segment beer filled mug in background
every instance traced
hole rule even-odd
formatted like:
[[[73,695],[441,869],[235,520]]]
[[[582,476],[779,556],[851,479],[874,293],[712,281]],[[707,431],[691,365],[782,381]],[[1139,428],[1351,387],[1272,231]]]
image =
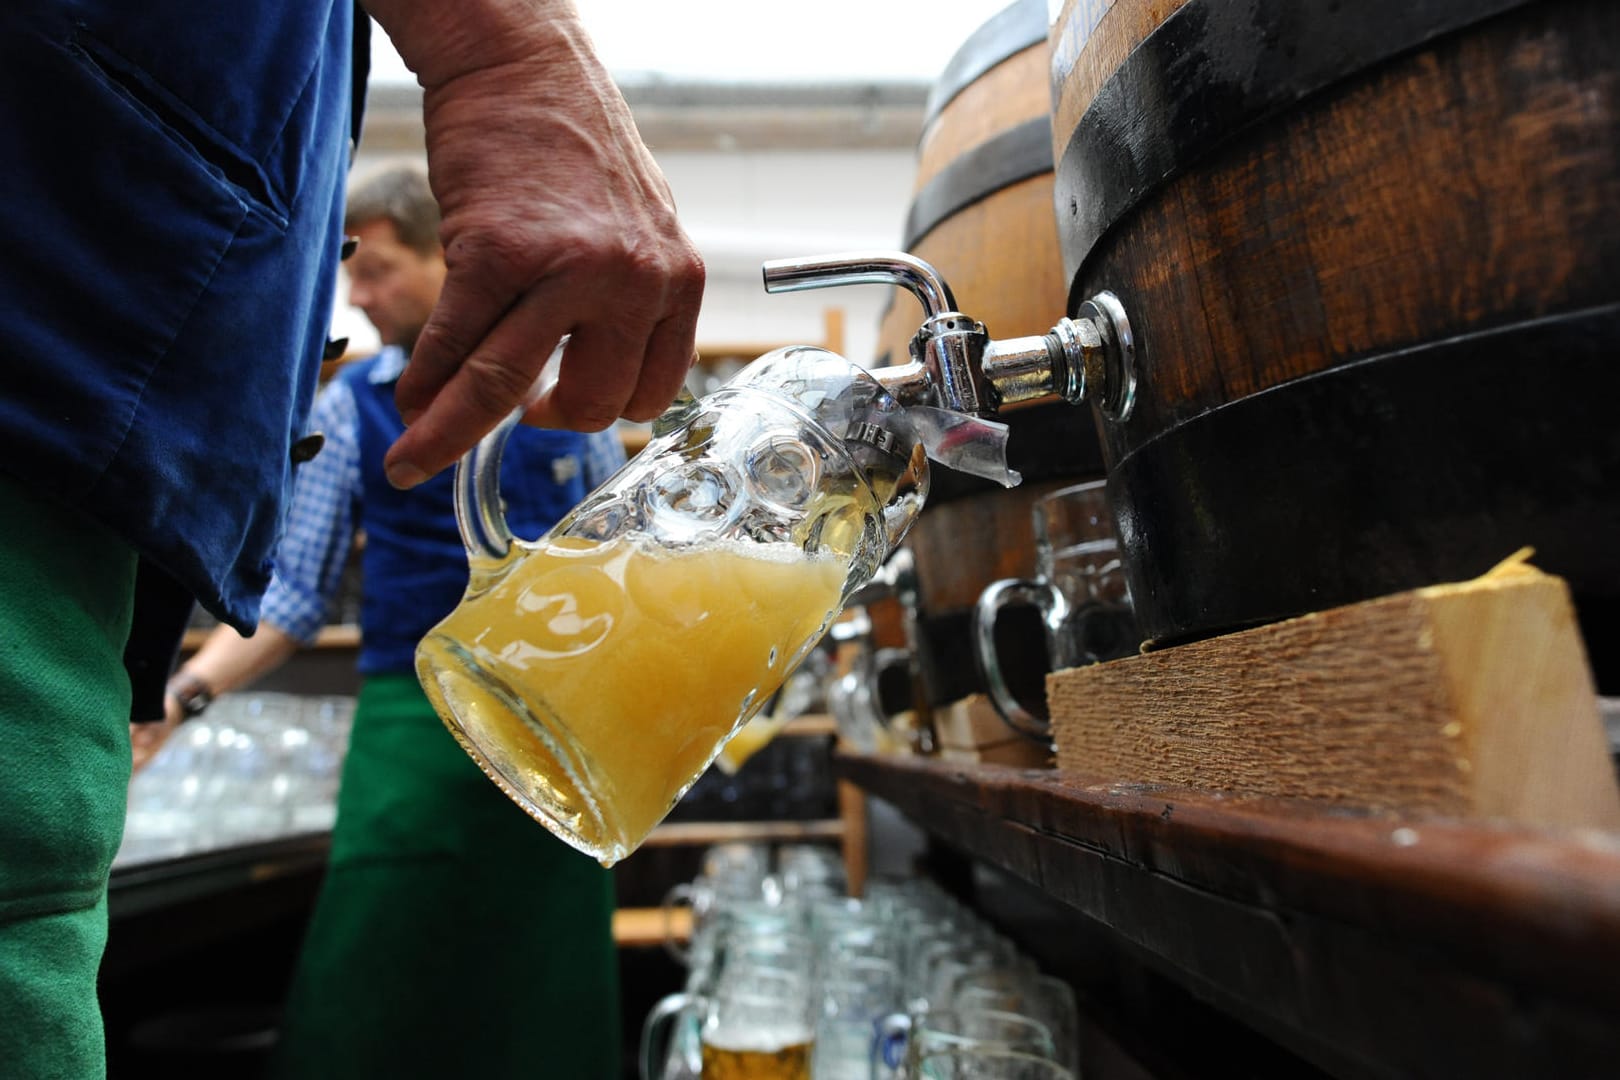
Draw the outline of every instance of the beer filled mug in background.
[[[927,494],[927,458],[895,399],[863,369],[822,348],[794,347],[768,353],[719,390],[666,416],[649,446],[536,542],[512,538],[499,506],[499,455],[512,421],[493,433],[457,467],[457,512],[472,567],[469,585],[461,604],[423,639],[417,653],[417,673],[432,703],[465,749],[509,796],[566,842],[610,865],[635,850],[715,757],[728,738],[760,709],[820,638],[851,593],[866,582],[903,538]]]

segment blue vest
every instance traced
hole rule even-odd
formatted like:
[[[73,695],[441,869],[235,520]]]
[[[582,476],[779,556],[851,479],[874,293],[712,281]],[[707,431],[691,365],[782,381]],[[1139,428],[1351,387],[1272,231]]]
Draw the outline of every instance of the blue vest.
[[[353,10],[351,0],[164,0],[5,0],[0,6],[0,195],[0,470],[99,519],[196,595],[210,611],[243,630],[255,624],[291,481],[290,445],[303,435],[328,329],[340,246],[351,112]]]
[[[414,672],[414,651],[421,638],[460,601],[469,578],[467,555],[454,518],[453,470],[447,470],[409,492],[395,489],[386,480],[382,464],[385,451],[405,429],[393,400],[396,382],[374,383],[369,377],[376,358],[346,366],[338,375],[351,386],[358,410],[362,502],[359,517],[366,538],[362,561],[361,653],[358,667],[363,673]],[[512,434],[503,453],[500,486],[509,524],[516,537],[537,539],[587,494],[583,473],[584,436],[573,432],[546,430],[520,425]]]

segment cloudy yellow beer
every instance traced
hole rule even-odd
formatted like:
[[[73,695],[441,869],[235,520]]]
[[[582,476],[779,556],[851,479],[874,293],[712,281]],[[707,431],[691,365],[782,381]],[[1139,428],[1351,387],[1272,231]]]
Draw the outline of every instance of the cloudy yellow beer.
[[[791,718],[783,716],[761,714],[755,716],[740,728],[725,744],[715,761],[715,766],[729,775],[733,775],[755,754],[769,744]]]
[[[425,638],[417,651],[417,672],[438,713],[486,772],[524,808],[568,842],[610,865],[634,850],[711,761],[727,736],[756,712],[821,633],[839,605],[848,559],[808,555],[795,544],[730,543],[672,549],[624,538],[605,542],[564,539],[517,545],[500,566],[480,569],[463,603]]]
[[[806,1039],[791,1044],[768,1048],[745,1045],[739,1046],[716,1046],[705,1040],[702,1046],[702,1080],[811,1080],[811,1042]]]

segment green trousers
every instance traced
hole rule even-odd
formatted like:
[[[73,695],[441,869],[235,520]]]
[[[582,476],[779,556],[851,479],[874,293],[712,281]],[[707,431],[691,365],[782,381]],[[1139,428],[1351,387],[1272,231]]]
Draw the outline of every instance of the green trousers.
[[[0,1075],[17,1080],[89,1080],[105,1074],[105,1042],[96,994],[96,976],[107,937],[107,873],[122,836],[131,759],[128,732],[130,690],[121,660],[130,625],[136,556],[120,539],[77,513],[34,496],[9,478],[0,478]]]
[[[360,695],[342,778],[330,866],[299,962],[285,1018],[277,1074],[292,1080],[436,1077],[614,1080],[619,1076],[619,1001],[611,919],[614,902],[609,872],[562,843],[511,803],[476,767],[435,715],[413,676],[369,676]]]

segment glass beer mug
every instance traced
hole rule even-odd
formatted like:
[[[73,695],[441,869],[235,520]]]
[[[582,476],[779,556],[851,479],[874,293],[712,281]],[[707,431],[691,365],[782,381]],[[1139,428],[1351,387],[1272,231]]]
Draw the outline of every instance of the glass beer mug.
[[[980,596],[972,615],[975,655],[994,706],[1012,728],[1037,739],[1050,737],[1050,720],[1027,709],[1013,692],[1005,673],[995,633],[999,613],[1008,606],[1029,605],[1039,611],[1046,650],[1046,670],[1055,671],[1134,654],[1139,640],[1104,480],[1061,488],[1036,500],[1032,510],[1036,579],[1001,579],[988,586]]]
[[[1095,398],[1106,416],[1127,416],[1135,387],[1129,326],[1114,297],[1104,292],[1043,335],[992,342],[983,326],[957,310],[949,288],[931,266],[903,252],[858,252],[766,263],[765,288],[774,293],[853,284],[900,285],[918,297],[926,317],[911,345],[912,362],[871,372],[825,349],[799,345],[767,353],[714,392],[665,416],[649,446],[539,540],[514,540],[499,508],[499,456],[509,425],[492,432],[457,466],[456,509],[472,572],[462,603],[423,639],[416,669],[427,695],[456,738],[501,789],[562,839],[610,866],[634,850],[815,645],[847,600],[870,579],[903,539],[927,496],[929,459],[1012,485],[1018,477],[1006,467],[1006,426],[978,419],[1003,404],[1061,396],[1073,403]]]
[[[928,479],[926,452],[907,430],[900,405],[867,371],[824,349],[793,346],[764,355],[722,388],[665,419],[674,424],[538,541],[513,539],[501,511],[497,489],[500,451],[511,423],[486,438],[457,472],[458,516],[473,568],[464,601],[420,643],[417,672],[432,703],[466,750],[507,794],[565,841],[610,865],[634,850],[713,760],[727,739],[760,709],[822,635],[850,594],[867,582],[904,536],[924,501]]]

